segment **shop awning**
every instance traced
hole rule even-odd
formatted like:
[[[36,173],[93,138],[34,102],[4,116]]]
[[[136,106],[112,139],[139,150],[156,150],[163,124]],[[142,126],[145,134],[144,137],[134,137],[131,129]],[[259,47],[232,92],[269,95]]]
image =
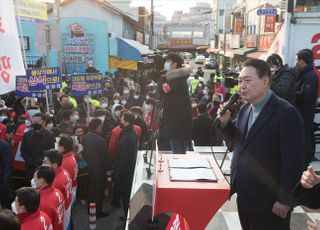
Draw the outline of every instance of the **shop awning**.
[[[126,60],[143,61],[143,57],[142,59],[141,55],[153,54],[154,53],[153,51],[149,49],[149,47],[138,42],[133,40],[122,38],[118,38],[117,36],[118,54],[118,58],[123,59],[121,60]]]
[[[129,60],[121,60],[115,57],[110,56],[109,59],[109,67],[112,68],[118,68],[130,70],[137,70],[137,61]]]
[[[210,47],[207,45],[202,45],[204,46],[200,46],[195,49],[197,50],[208,49]]]
[[[38,60],[41,59],[41,56],[26,56],[26,61],[27,65],[36,65]]]
[[[263,55],[267,53],[262,51],[256,51],[258,52],[253,52],[246,55],[247,58],[256,59],[262,59]]]
[[[217,53],[221,50],[219,49],[213,48],[210,48],[206,49],[206,52],[209,53]]]
[[[246,55],[248,54],[256,51],[256,48],[250,48],[242,47],[244,48],[240,48],[233,51],[234,55]]]
[[[228,57],[233,58],[234,54],[233,51],[235,50],[231,49],[226,49],[226,51],[225,56]],[[223,49],[219,51],[219,53],[220,55],[224,55],[224,50]]]

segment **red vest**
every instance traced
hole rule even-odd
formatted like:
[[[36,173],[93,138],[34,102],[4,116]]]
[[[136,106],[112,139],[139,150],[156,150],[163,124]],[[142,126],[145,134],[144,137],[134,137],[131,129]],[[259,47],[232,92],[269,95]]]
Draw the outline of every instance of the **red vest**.
[[[0,122],[0,139],[6,141],[7,140],[6,136],[7,130],[6,125],[5,125]]]
[[[65,202],[65,208],[68,209],[72,201],[72,182],[70,174],[63,168],[62,167],[58,167],[56,168],[55,169],[55,178],[53,182],[53,183],[55,186],[55,188],[59,189],[63,195]]]
[[[28,230],[32,229],[43,230],[52,230],[53,228],[51,220],[46,213],[43,212],[38,209],[37,211],[30,213],[17,214],[20,222],[21,228],[21,230]]]
[[[63,168],[70,174],[72,181],[72,187],[76,187],[77,185],[77,180],[78,166],[76,161],[74,157],[72,152],[68,152],[70,153],[63,154],[62,168]]]
[[[63,230],[64,224],[63,226],[65,208],[64,203],[64,198],[62,194],[59,190],[55,188],[53,184],[51,186],[47,187],[40,191],[40,210],[47,214],[51,220],[52,224],[54,230]]]

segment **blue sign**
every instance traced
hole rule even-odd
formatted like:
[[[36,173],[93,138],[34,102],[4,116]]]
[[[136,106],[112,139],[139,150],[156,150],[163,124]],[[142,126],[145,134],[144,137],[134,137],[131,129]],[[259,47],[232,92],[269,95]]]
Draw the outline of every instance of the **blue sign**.
[[[258,9],[257,11],[257,15],[261,16],[270,15],[276,15],[277,13],[277,9],[275,8],[268,8],[264,9]]]
[[[102,94],[103,92],[103,78],[102,74],[98,73],[96,74],[86,74],[72,75],[71,78],[71,95],[74,96],[78,96],[93,95]]]
[[[26,76],[16,76],[16,94],[22,97],[32,97],[41,98],[45,97],[45,94],[43,90],[35,91],[31,91],[29,90],[28,77]]]
[[[62,84],[61,73],[60,68],[58,67],[53,67],[55,68],[51,68],[31,69],[27,69],[26,71],[28,79],[29,90],[32,91],[44,90],[53,89],[60,89]]]

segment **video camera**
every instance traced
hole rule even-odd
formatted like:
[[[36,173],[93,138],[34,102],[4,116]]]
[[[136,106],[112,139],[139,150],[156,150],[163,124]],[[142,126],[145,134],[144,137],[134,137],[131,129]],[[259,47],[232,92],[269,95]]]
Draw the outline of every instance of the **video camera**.
[[[150,70],[152,69],[158,71],[164,70],[163,69],[165,61],[165,59],[161,56],[158,54],[153,54],[151,55],[141,55],[141,57],[147,57],[149,61],[150,62],[138,62],[138,70],[142,71],[146,70]]]

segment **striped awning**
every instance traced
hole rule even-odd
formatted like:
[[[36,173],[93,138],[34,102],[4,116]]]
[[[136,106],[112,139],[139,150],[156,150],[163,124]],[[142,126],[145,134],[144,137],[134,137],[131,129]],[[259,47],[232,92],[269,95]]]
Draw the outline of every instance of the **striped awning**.
[[[42,57],[40,56],[26,56],[26,59],[27,65],[36,65],[38,60]]]

